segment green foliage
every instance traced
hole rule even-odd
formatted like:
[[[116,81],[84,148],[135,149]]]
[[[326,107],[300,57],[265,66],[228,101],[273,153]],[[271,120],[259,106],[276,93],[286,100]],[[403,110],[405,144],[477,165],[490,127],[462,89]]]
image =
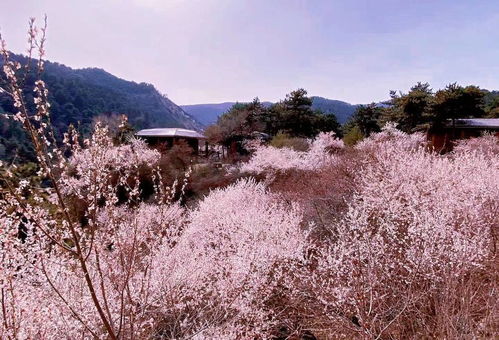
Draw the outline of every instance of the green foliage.
[[[409,133],[419,130],[430,128],[437,128],[443,125],[446,121],[461,118],[481,117],[485,115],[489,117],[494,117],[499,114],[499,93],[486,91],[472,85],[464,87],[454,83],[434,93],[429,84],[419,82],[406,93],[390,92],[391,99],[383,105],[372,104],[359,106],[344,130],[347,135],[353,126],[357,126],[362,136],[369,136],[372,132],[376,132],[389,121],[395,122],[400,130]],[[347,137],[348,141],[354,136],[358,136],[357,132],[353,132]]]
[[[413,132],[429,121],[431,113],[430,114],[433,97],[433,92],[428,83],[423,83],[419,82],[414,86],[413,86],[407,94],[400,93],[396,94],[393,90],[390,94],[391,98],[390,105],[383,113],[381,125],[389,121],[397,122],[400,130],[408,133]]]
[[[352,127],[346,132],[343,138],[345,145],[352,146],[363,139],[364,137],[360,129],[356,124]]]
[[[293,142],[297,148],[303,148],[303,143],[297,140],[314,136],[323,131],[334,131],[341,136],[341,130],[335,116],[331,114],[325,114],[321,111],[312,109],[312,100],[304,89],[299,89],[288,94],[284,100],[267,108],[256,98],[252,103],[237,103],[227,112],[218,118],[217,124],[208,127],[204,132],[211,143],[219,143],[229,146],[235,142],[253,138],[257,132],[274,136],[280,132],[285,135],[285,139],[298,138]],[[276,140],[282,140],[282,135]]]
[[[38,176],[38,172],[39,168],[37,164],[32,162],[26,162],[28,163],[21,164],[15,167],[10,167],[9,170],[13,176],[10,179],[10,185],[18,185],[19,181],[23,180],[27,180],[33,185],[40,186],[41,182],[41,178]],[[8,170],[4,167],[0,167],[0,174],[2,178],[6,178],[6,173],[4,173]],[[0,180],[0,189],[5,187],[6,183]]]
[[[5,160],[9,162],[13,161],[17,163],[22,162],[36,162],[36,157],[30,141],[24,130],[19,122],[5,118],[0,115],[0,159]]]
[[[497,107],[496,107],[490,110],[487,115],[488,118],[499,118],[499,106]]]
[[[282,131],[289,133],[289,135],[311,137],[314,133],[314,112],[311,107],[312,106],[312,102],[311,98],[307,97],[307,92],[303,89],[298,89],[286,95],[286,98],[272,108],[279,120],[278,120],[275,128]]]
[[[484,94],[484,110],[489,118],[499,118],[499,91],[491,91],[483,90]]]
[[[374,103],[367,105],[360,105],[357,109],[352,119],[352,123],[350,124],[357,126],[363,136],[368,136],[372,133],[381,131],[380,130],[379,120],[383,112],[383,108],[379,107]]]
[[[309,145],[306,139],[298,137],[292,137],[284,132],[279,132],[271,139],[270,145],[277,148],[289,148],[293,149],[297,151],[306,151],[309,149]]]
[[[292,136],[301,137],[312,137],[322,131],[339,131],[339,125],[333,115],[326,115],[321,111],[312,109],[312,99],[307,96],[307,91],[303,89],[300,89],[290,92],[283,101],[274,105],[270,108],[270,112],[274,117],[272,124],[269,128],[269,132],[273,135],[279,131],[285,132]]]
[[[341,126],[337,120],[335,114],[326,114],[318,110],[314,110],[315,118],[315,122],[314,120],[315,130],[315,134],[321,132],[325,132],[334,131],[339,138],[343,137],[342,136],[342,131]]]
[[[267,118],[266,115],[266,110],[257,97],[250,103],[237,103],[226,113],[219,117],[217,124],[217,128],[211,128],[208,132],[208,138],[218,140],[223,144],[228,145],[234,141],[238,141],[250,137],[253,132],[258,131],[260,132],[265,131]],[[219,135],[213,138],[213,136],[218,134]]]
[[[444,89],[440,90],[435,93],[434,100],[431,111],[432,118],[434,125],[440,125],[448,119],[454,119],[470,117],[480,117],[484,115],[483,105],[484,103],[484,92],[475,86],[471,86],[463,87],[455,83],[449,85]]]

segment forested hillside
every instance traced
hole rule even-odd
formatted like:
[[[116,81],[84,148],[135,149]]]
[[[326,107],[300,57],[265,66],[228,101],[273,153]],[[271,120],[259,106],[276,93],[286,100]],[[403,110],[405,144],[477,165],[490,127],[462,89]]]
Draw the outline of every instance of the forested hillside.
[[[316,96],[312,96],[312,108],[315,110],[319,110],[327,114],[335,114],[337,121],[341,124],[345,124],[354,113],[358,105],[354,105],[343,101],[330,99]]]
[[[49,92],[49,101],[51,105],[51,116],[53,125],[58,135],[65,131],[69,124],[74,124],[84,134],[89,132],[93,120],[99,115],[126,114],[131,124],[136,128],[159,127],[184,127],[192,129],[200,129],[200,124],[164,95],[160,94],[153,85],[145,83],[138,83],[121,79],[101,69],[94,68],[74,69],[58,63],[46,62],[42,78],[47,85]],[[24,134],[16,123],[0,118],[0,159],[12,160],[17,154],[18,159],[33,159],[33,154],[29,147]],[[14,113],[13,100],[5,93],[0,93],[0,112]],[[33,105],[32,100],[32,90],[36,76],[34,72],[27,75],[24,87],[29,105]],[[26,58],[18,55],[11,55],[12,59],[18,61],[22,64],[26,64]],[[3,77],[0,81],[4,82]]]
[[[223,113],[229,110],[235,103],[233,102],[223,102],[225,103],[207,104],[181,105],[182,109],[187,112],[191,115],[202,124],[207,125],[212,124],[217,121],[218,117]]]

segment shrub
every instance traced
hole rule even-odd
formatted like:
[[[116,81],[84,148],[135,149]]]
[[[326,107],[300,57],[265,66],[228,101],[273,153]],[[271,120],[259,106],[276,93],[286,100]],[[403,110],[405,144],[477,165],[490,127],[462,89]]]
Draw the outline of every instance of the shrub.
[[[343,140],[346,145],[351,146],[355,145],[357,143],[363,139],[364,137],[360,129],[357,125],[355,125],[344,135]]]
[[[274,317],[265,307],[266,297],[274,288],[280,272],[277,265],[281,263],[281,269],[287,261],[301,258],[306,235],[300,227],[302,219],[301,209],[295,205],[282,202],[278,195],[269,193],[263,184],[259,184],[252,180],[242,180],[225,188],[212,191],[189,215],[189,222],[177,246],[172,250],[166,247],[166,253],[161,252],[157,255],[163,263],[160,267],[161,276],[171,285],[177,286],[190,293],[181,301],[174,306],[183,307],[172,314],[186,317],[184,326],[187,334],[196,324],[198,330],[207,327],[203,333],[206,338],[213,338],[217,334],[232,334],[236,339],[256,336],[272,327]],[[164,310],[164,316],[172,315],[171,311]],[[176,338],[171,329],[167,333]],[[172,259],[170,265],[164,263]],[[167,303],[161,308],[168,308]]]
[[[493,338],[498,332],[498,292],[499,161],[496,137],[489,136],[461,142],[451,154],[439,155],[426,148],[424,135],[402,133],[391,124],[348,149],[334,134],[319,134],[305,151],[258,145],[251,160],[228,172],[196,167],[190,190],[208,194],[186,208],[176,200],[186,192],[190,174],[184,154],[177,155],[181,166],[170,166],[170,160],[139,141],[117,147],[104,127],[97,123],[92,137],[79,144],[80,137],[71,129],[60,146],[51,133],[45,83],[36,81],[34,112],[28,110],[17,80],[18,64],[11,62],[2,41],[9,92],[20,112],[11,117],[24,125],[38,157],[38,177],[51,185],[45,186],[18,176],[32,173],[32,166],[18,172],[2,164],[0,202],[0,338],[13,339],[103,338],[110,339],[269,339],[313,338],[340,339]],[[262,179],[240,178],[239,168]],[[43,70],[43,40],[42,36],[38,69]],[[34,49],[36,32],[31,21],[30,42]],[[209,186],[220,186],[208,193]]]
[[[262,145],[257,148],[252,158],[246,163],[241,166],[241,171],[246,172],[250,172],[258,174],[268,172],[285,171],[293,169],[306,170],[315,170],[332,163],[336,159],[335,154],[344,147],[343,142],[335,137],[334,133],[320,133],[310,144],[309,150],[305,152],[298,151],[288,148],[277,148],[270,146],[266,146]]]
[[[287,148],[292,149],[296,151],[307,151],[310,147],[308,142],[306,138],[292,137],[285,133],[279,132],[271,139],[270,146],[277,148]]]
[[[454,153],[458,155],[469,152],[482,153],[487,154],[492,157],[499,155],[499,138],[491,134],[486,134],[486,135],[476,138],[467,139],[458,141],[453,149]]]
[[[432,337],[455,338],[464,335],[471,338],[490,337],[495,331],[496,303],[490,296],[497,287],[495,270],[497,257],[496,253],[499,199],[499,182],[495,169],[499,169],[499,159],[480,152],[462,154],[457,157],[447,157],[426,152],[423,146],[417,147],[419,137],[391,131],[389,135],[374,135],[358,146],[373,152],[357,175],[359,183],[344,215],[329,223],[330,237],[325,243],[312,243],[309,251],[313,254],[306,270],[297,271],[290,290],[295,299],[293,304],[302,306],[301,313],[309,321],[300,327],[317,327],[328,337],[407,338]],[[302,288],[293,285],[298,282]]]

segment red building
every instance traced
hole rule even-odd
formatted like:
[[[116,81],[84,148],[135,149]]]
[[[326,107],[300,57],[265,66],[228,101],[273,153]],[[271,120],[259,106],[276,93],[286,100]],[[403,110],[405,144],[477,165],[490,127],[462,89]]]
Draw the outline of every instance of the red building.
[[[499,138],[499,118],[471,118],[469,119],[457,119],[453,121],[448,121],[443,127],[431,129],[428,133],[428,139],[436,151],[443,152],[451,151],[455,140],[462,139],[472,138],[481,136],[485,132],[491,133],[495,135]]]

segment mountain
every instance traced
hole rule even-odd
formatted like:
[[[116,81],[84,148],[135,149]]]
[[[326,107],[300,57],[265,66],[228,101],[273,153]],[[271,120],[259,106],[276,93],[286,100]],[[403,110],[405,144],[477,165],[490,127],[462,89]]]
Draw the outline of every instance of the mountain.
[[[225,103],[211,104],[203,104],[185,105],[181,105],[181,108],[186,112],[193,117],[203,125],[209,125],[215,123],[220,115],[228,111],[235,103],[233,102],[223,102]]]
[[[51,119],[56,132],[59,136],[67,129],[68,124],[73,124],[79,128],[82,133],[88,133],[95,117],[104,114],[126,114],[131,124],[137,129],[155,127],[181,127],[190,129],[201,130],[202,126],[191,116],[164,95],[160,94],[153,85],[124,80],[98,68],[73,69],[59,63],[46,61],[45,68],[42,78],[45,82],[49,91],[49,101],[51,105]],[[22,153],[18,156],[26,159],[25,153],[29,153],[25,137],[19,127],[7,120],[0,119],[0,159],[12,158],[14,153]],[[24,89],[28,102],[32,102],[33,86],[37,76],[32,71],[26,78]],[[11,98],[5,94],[0,93],[0,112],[15,112]],[[24,56],[12,54],[11,59],[25,64],[27,60]],[[5,75],[0,71],[0,84],[3,83]]]
[[[182,109],[193,117],[202,124],[207,125],[215,123],[220,115],[228,111],[237,102],[223,102],[225,103],[211,104],[203,104],[181,105]],[[340,124],[344,124],[355,111],[358,105],[353,105],[342,101],[323,98],[322,97],[312,96],[312,109],[319,109],[326,113],[334,114]],[[262,102],[265,106],[269,107],[273,103],[267,102]]]
[[[347,122],[349,118],[353,115],[358,105],[354,105],[346,102],[315,96],[312,97],[312,108],[320,110],[325,113],[334,114],[341,125]]]
[[[229,111],[232,106],[239,102],[222,102],[224,103],[205,104],[180,105],[182,109],[194,118],[205,126],[216,123],[219,116],[228,111]],[[274,103],[268,102],[262,102],[263,106],[269,107]]]

